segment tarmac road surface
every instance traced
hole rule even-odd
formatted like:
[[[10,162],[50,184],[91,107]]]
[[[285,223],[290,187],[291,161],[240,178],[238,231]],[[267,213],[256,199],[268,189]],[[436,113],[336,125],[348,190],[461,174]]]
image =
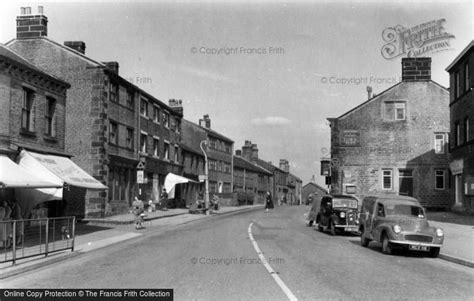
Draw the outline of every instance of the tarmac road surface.
[[[359,237],[347,235],[333,237],[306,226],[304,214],[310,209],[306,206],[279,207],[267,214],[263,209],[199,220],[191,223],[164,228],[157,225],[146,229],[141,237],[86,253],[82,256],[8,279],[3,279],[0,284],[1,288],[173,288],[175,300],[288,300],[293,296],[299,300],[326,300],[330,299],[353,300],[465,300],[474,298],[474,270],[460,265],[411,253],[405,253],[394,256],[383,255],[379,245],[373,243],[367,249],[360,246]],[[249,235],[249,228],[256,245],[261,251],[273,274],[264,266]]]

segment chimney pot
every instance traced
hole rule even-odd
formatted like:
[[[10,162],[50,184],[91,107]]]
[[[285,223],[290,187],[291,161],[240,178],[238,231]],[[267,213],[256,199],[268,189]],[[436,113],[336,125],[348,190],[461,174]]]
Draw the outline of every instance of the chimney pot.
[[[31,13],[31,7],[26,7],[26,14],[30,15]]]
[[[20,13],[21,15],[25,15],[26,14],[26,10],[25,7],[21,7],[20,9]]]
[[[43,6],[38,6],[38,14],[43,15]]]
[[[373,98],[372,97],[372,87],[371,86],[367,86],[368,98],[369,99]]]

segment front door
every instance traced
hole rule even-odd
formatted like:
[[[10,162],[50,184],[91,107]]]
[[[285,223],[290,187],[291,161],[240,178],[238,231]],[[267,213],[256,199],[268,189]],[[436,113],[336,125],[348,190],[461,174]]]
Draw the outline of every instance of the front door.
[[[456,175],[455,176],[455,206],[461,206],[462,204],[462,195],[463,191],[462,178],[462,174],[458,174]]]
[[[412,196],[413,196],[413,175],[412,170],[399,170],[399,195]]]

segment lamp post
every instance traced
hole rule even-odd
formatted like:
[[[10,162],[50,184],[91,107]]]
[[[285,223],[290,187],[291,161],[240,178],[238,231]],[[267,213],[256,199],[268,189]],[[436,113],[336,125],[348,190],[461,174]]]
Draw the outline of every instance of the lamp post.
[[[206,151],[204,150],[204,146],[207,146],[207,140],[204,140],[200,142],[200,147],[204,155],[205,159],[205,193],[204,197],[205,205],[205,209],[206,215],[209,215],[209,187],[208,172],[209,174],[208,165],[208,160]]]

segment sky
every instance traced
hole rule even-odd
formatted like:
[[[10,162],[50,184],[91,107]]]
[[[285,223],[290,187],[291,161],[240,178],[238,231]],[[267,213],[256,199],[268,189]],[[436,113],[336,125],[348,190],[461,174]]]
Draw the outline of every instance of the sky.
[[[280,158],[290,161],[290,172],[300,178],[306,185],[315,174],[317,183],[324,185],[324,179],[320,175],[320,158],[329,156],[330,142],[330,129],[326,118],[337,117],[368,99],[366,86],[370,86],[377,95],[401,80],[401,56],[388,59],[382,55],[382,47],[387,44],[382,35],[385,29],[400,25],[408,29],[431,21],[445,19],[442,23],[443,31],[452,35],[444,49],[426,55],[432,57],[432,80],[449,88],[449,76],[445,69],[474,37],[472,1],[383,1],[344,1],[330,2],[324,1],[289,3],[264,1],[251,3],[242,1],[224,2],[114,2],[110,1],[64,2],[24,2],[0,1],[0,43],[6,43],[16,36],[15,20],[23,6],[31,6],[33,14],[37,12],[37,6],[41,4],[48,19],[48,37],[58,42],[71,41],[85,41],[87,56],[99,61],[117,61],[120,65],[120,75],[167,104],[169,99],[183,99],[184,118],[196,123],[207,113],[211,119],[211,128],[233,140],[235,149],[241,149],[246,139],[258,145],[259,157],[278,166]]]

